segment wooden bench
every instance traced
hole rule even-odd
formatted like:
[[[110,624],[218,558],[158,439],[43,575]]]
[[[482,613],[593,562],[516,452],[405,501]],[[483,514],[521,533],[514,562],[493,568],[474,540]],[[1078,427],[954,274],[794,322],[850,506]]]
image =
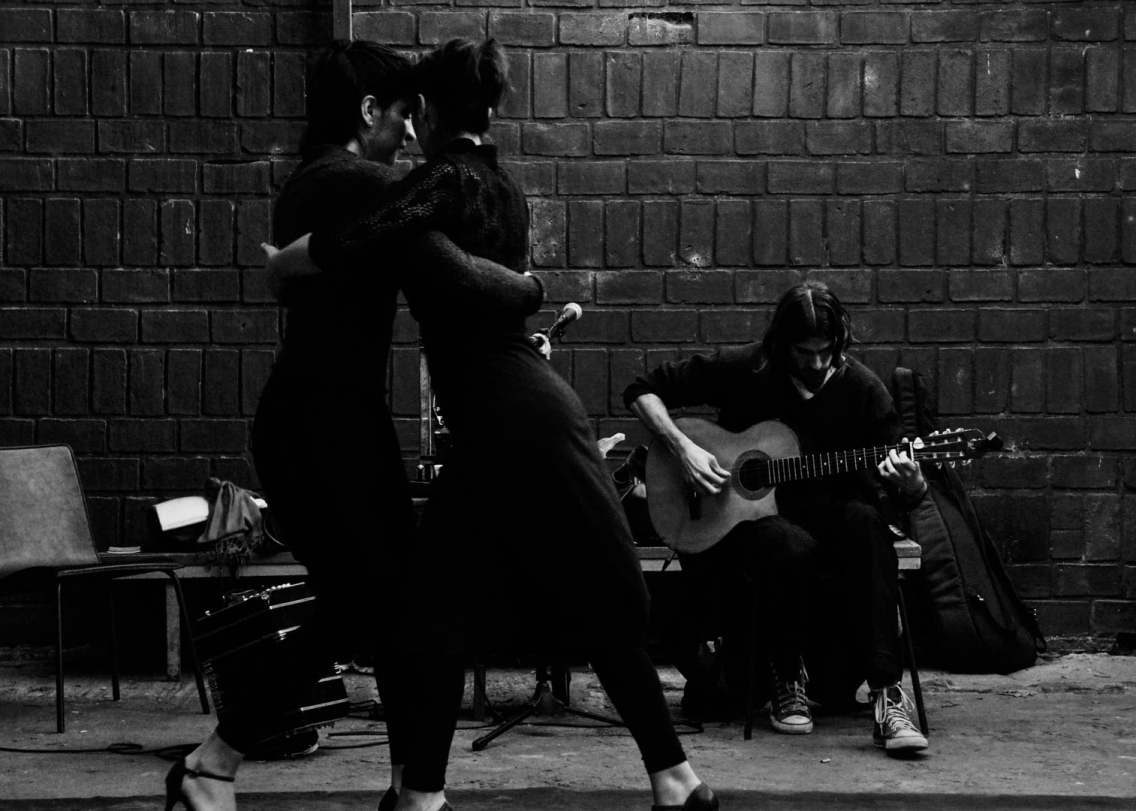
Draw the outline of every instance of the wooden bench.
[[[255,587],[258,580],[270,580],[280,582],[302,579],[307,573],[306,568],[295,560],[289,551],[255,558],[232,573],[227,567],[220,567],[210,561],[207,553],[173,554],[168,556],[182,565],[177,574],[181,580],[193,580],[231,577],[237,581],[247,581],[247,588]],[[165,587],[166,653],[166,674],[168,679],[177,680],[181,675],[181,643],[180,614],[173,586],[167,582]],[[681,571],[681,563],[667,547],[636,547],[644,573]],[[916,543],[904,538],[895,542],[900,572],[920,569],[921,549]],[[166,579],[158,575],[144,575],[134,579]]]
[[[288,551],[274,554],[256,557],[248,563],[237,567],[235,572],[211,562],[208,553],[170,554],[166,556],[182,565],[177,574],[181,580],[228,578],[241,583],[246,588],[253,588],[259,585],[256,581],[288,582],[303,579],[308,571]],[[181,647],[180,614],[173,586],[167,583],[165,590],[166,653],[166,677],[171,680],[179,680],[181,673]],[[671,561],[672,551],[664,547],[639,547],[638,551],[643,572],[677,571],[681,569],[678,559]],[[140,580],[159,579],[153,575],[144,575],[131,579]]]

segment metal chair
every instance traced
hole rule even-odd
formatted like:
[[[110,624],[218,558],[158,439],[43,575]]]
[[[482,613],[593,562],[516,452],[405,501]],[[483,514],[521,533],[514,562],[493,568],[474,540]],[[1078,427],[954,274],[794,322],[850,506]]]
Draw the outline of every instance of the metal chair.
[[[176,571],[181,565],[160,555],[110,555],[98,553],[91,531],[86,505],[72,449],[65,445],[0,448],[0,580],[8,581],[1,585],[25,588],[55,585],[56,654],[55,659],[57,732],[65,732],[64,706],[62,596],[64,582],[96,579],[106,582],[110,608],[109,623],[112,663],[112,693],[114,701],[120,699],[118,663],[111,582],[141,574],[159,573],[169,578],[177,598],[183,623],[188,630],[188,615]],[[208,715],[209,707],[204,678],[193,644],[192,634],[188,634],[202,712]]]

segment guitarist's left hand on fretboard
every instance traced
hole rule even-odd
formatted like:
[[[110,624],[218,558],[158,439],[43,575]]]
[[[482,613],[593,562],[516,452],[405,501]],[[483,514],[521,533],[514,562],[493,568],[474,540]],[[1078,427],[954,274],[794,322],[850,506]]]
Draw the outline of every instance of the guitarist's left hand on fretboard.
[[[903,449],[892,448],[877,466],[877,470],[883,479],[894,487],[907,497],[914,497],[922,493],[926,486],[926,482],[919,464],[911,459],[907,451]]]

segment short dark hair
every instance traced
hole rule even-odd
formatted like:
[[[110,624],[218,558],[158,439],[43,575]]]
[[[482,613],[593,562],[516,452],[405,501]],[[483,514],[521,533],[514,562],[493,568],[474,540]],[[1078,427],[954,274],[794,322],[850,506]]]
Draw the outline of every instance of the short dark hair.
[[[492,38],[479,45],[469,39],[455,38],[422,57],[414,67],[413,75],[415,90],[434,105],[441,119],[442,126],[448,130],[484,133],[489,129],[489,109],[496,110],[510,89],[507,61],[500,45]]]
[[[785,369],[789,348],[793,344],[819,337],[833,341],[833,365],[838,367],[843,363],[845,350],[853,341],[850,317],[834,293],[822,282],[808,281],[793,286],[781,296],[762,341],[760,367],[771,366],[780,370]]]
[[[336,40],[315,56],[310,66],[307,83],[307,127],[301,141],[301,149],[324,143],[344,145],[357,135],[362,124],[359,105],[366,96],[374,96],[378,105],[385,108],[397,101],[413,99],[414,93],[410,80],[412,64],[406,56],[385,45],[366,40]]]

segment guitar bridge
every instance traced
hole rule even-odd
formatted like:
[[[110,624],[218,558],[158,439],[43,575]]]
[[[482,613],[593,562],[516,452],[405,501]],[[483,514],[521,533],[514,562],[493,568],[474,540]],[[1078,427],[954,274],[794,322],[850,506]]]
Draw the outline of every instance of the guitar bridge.
[[[687,498],[689,513],[690,520],[699,520],[702,516],[702,500],[700,495],[697,491],[692,489],[688,493]]]

